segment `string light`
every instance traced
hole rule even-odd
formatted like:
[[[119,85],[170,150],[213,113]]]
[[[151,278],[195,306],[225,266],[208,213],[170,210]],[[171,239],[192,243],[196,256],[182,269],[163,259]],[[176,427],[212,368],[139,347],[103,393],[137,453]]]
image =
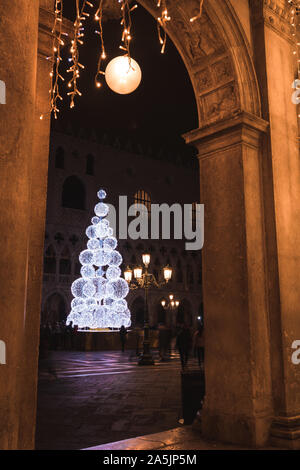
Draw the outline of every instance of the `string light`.
[[[122,44],[119,46],[121,50],[123,50],[127,53],[124,55],[127,55],[129,60],[129,69],[131,66],[130,43],[131,43],[132,37],[131,30],[132,26],[131,13],[137,6],[137,4],[130,8],[129,1],[127,0],[122,0],[120,1],[121,5],[121,10],[122,16],[121,25],[123,26],[122,37]]]
[[[200,2],[199,13],[195,16],[191,18],[190,17],[190,22],[193,22],[197,20],[202,17],[203,8],[204,0],[200,0]]]
[[[101,87],[100,76],[105,74],[101,69],[102,61],[106,59],[106,55],[104,43],[103,32],[102,22],[103,18],[103,0],[100,0],[99,7],[95,15],[95,20],[98,21],[99,25],[99,31],[95,32],[100,35],[101,49],[101,53],[100,51],[97,67],[97,72],[95,78],[95,83],[96,87],[100,88]]]
[[[80,10],[79,4],[79,0],[76,0],[76,18],[74,24],[74,37],[72,41],[70,50],[71,54],[71,60],[73,64],[66,72],[72,73],[72,77],[68,84],[68,88],[73,89],[67,93],[70,98],[70,108],[73,108],[75,104],[75,99],[76,95],[81,96],[83,95],[79,90],[77,86],[77,82],[80,77],[80,69],[84,69],[84,65],[79,62],[79,46],[83,45],[84,31],[83,23],[90,15],[85,10],[88,6],[93,8],[93,4],[87,0],[83,0],[82,8]]]
[[[166,25],[171,19],[168,12],[166,0],[158,0],[157,7],[162,9],[161,14],[161,16],[157,18],[157,23],[158,35],[159,41],[162,47],[161,46],[161,51],[162,55],[165,51],[165,50],[167,39]]]
[[[65,44],[62,38],[63,34],[62,30],[63,14],[63,0],[55,0],[55,14],[54,25],[52,30],[53,38],[52,52],[52,56],[48,57],[47,60],[52,60],[53,68],[50,73],[50,83],[51,83],[49,92],[50,94],[50,110],[49,114],[53,113],[56,120],[57,118],[57,114],[59,111],[58,104],[58,100],[64,100],[60,94],[59,89],[59,80],[65,81],[63,77],[59,72],[60,64],[62,60],[61,53],[61,47]],[[43,113],[40,117],[42,121],[44,117]]]
[[[77,84],[80,77],[80,73],[84,66],[79,60],[79,47],[83,45],[85,28],[83,24],[91,15],[86,11],[87,7],[93,8],[93,4],[89,0],[75,0],[76,8],[76,16],[74,24],[74,32],[70,47],[71,57],[68,59],[72,64],[66,72],[73,74],[67,85],[70,90],[67,94],[70,98],[70,108],[75,107],[75,96],[83,96],[78,88]],[[55,18],[53,30],[53,45],[52,56],[47,58],[52,60],[53,65],[53,69],[50,73],[51,82],[50,95],[51,110],[48,114],[53,113],[56,119],[59,112],[58,101],[63,99],[59,90],[59,82],[64,80],[63,76],[60,74],[59,69],[62,59],[61,54],[61,48],[64,44],[62,36],[67,34],[62,32],[63,12],[63,0],[55,0]],[[132,26],[131,13],[138,7],[137,3],[130,7],[130,0],[118,0],[121,10],[121,24],[123,28],[122,32],[121,43],[119,48],[125,52],[124,57],[128,58],[129,66],[129,70],[135,71],[132,64],[135,63],[131,57],[130,47],[132,39]],[[99,30],[94,31],[100,36],[100,50],[95,79],[95,84],[97,88],[101,87],[101,76],[106,74],[101,68],[103,60],[107,58],[105,49],[103,33],[103,8],[104,0],[99,0],[99,5],[94,19],[99,23]],[[167,25],[171,20],[167,6],[167,0],[156,0],[157,7],[161,9],[160,16],[157,17],[157,24],[159,41],[161,45],[161,53],[165,52],[167,37]],[[200,0],[200,6],[198,15],[190,19],[191,23],[201,17],[203,9],[204,0]],[[296,9],[298,15],[300,10],[300,1],[288,0],[291,5],[297,4]],[[300,79],[300,62],[298,59],[298,74]],[[295,27],[294,15],[291,24]],[[298,54],[298,43],[295,54]],[[39,119],[43,119],[44,115],[42,114]],[[82,1],[82,7],[80,8],[80,1]]]

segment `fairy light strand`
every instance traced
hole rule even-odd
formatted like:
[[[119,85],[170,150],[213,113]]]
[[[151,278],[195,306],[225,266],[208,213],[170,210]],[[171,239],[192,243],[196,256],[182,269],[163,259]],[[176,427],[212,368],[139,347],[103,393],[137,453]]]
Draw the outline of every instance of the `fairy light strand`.
[[[82,96],[82,93],[78,90],[77,82],[80,77],[80,69],[85,69],[84,65],[79,62],[79,48],[82,44],[83,46],[84,32],[83,22],[91,15],[85,11],[87,6],[93,8],[93,4],[87,0],[83,0],[82,8],[80,10],[79,4],[79,0],[76,0],[76,18],[74,24],[74,37],[72,41],[70,50],[71,54],[71,60],[73,64],[67,71],[68,73],[72,73],[72,78],[68,83],[68,87],[73,89],[67,93],[70,98],[70,108],[74,108],[75,104],[75,99],[76,95]]]
[[[100,88],[101,86],[101,79],[100,75],[105,75],[105,74],[101,69],[102,61],[106,59],[106,54],[104,42],[103,31],[102,21],[103,19],[103,0],[100,0],[99,6],[97,11],[95,15],[95,20],[98,22],[99,26],[99,31],[96,30],[95,32],[100,35],[101,50],[99,56],[97,67],[97,72],[95,78],[95,83],[96,87]]]
[[[190,22],[192,23],[197,20],[201,18],[203,10],[203,8],[204,0],[200,0],[199,13],[195,16],[191,18],[190,17]]]
[[[157,19],[157,25],[158,35],[159,41],[161,45],[161,53],[163,54],[165,51],[167,39],[167,35],[166,26],[169,21],[171,21],[171,17],[169,15],[166,0],[158,0],[157,5],[158,8],[161,8],[161,14]]]
[[[84,41],[84,34],[85,29],[83,25],[90,15],[86,10],[89,7],[93,8],[93,4],[87,0],[75,0],[76,10],[76,17],[74,23],[74,34],[72,39],[70,48],[71,56],[68,60],[72,63],[67,72],[73,74],[67,85],[70,90],[67,94],[70,98],[70,108],[75,107],[75,96],[83,96],[78,87],[78,82],[81,70],[85,68],[79,61],[79,50]],[[62,32],[63,10],[63,0],[55,0],[55,20],[53,30],[53,47],[52,56],[47,59],[52,59],[53,65],[53,70],[50,74],[51,78],[51,87],[49,91],[50,95],[51,109],[49,114],[53,113],[56,119],[59,112],[58,101],[63,99],[59,90],[59,82],[64,80],[59,70],[62,59],[61,54],[61,47],[65,44],[62,39],[62,35],[67,34]],[[130,6],[130,0],[118,0],[121,10],[121,20],[122,32],[121,43],[119,48],[124,51],[129,60],[129,67],[132,67],[131,61],[132,22],[131,15],[132,11],[138,7],[138,5]],[[103,61],[107,58],[105,47],[103,31],[103,16],[104,0],[99,0],[99,5],[94,19],[98,22],[99,30],[94,31],[100,36],[100,50],[95,79],[95,84],[97,88],[101,88],[101,75],[105,75],[105,72],[101,69]],[[158,36],[161,47],[161,54],[165,52],[167,37],[167,25],[171,20],[168,10],[167,4],[167,0],[156,0],[160,13],[157,19]],[[200,0],[199,13],[190,19],[190,23],[202,17],[204,0]],[[297,16],[300,10],[300,1],[288,0],[291,5],[296,5]],[[298,51],[299,43],[297,43],[298,75],[300,79],[300,63]],[[294,24],[294,15],[291,22]],[[79,7],[82,1],[82,8]]]
[[[138,6],[136,5],[130,7],[128,0],[121,0],[121,11],[122,15],[121,24],[123,28],[121,42],[120,49],[125,51],[125,55],[127,55],[129,60],[130,66],[131,68],[131,61],[130,46],[132,38],[132,25],[131,12]]]
[[[52,56],[46,58],[52,61],[53,67],[50,73],[50,110],[48,114],[54,114],[55,119],[57,119],[57,113],[59,113],[58,100],[63,100],[59,90],[59,81],[65,81],[59,70],[62,59],[61,54],[61,47],[64,46],[64,42],[62,38],[63,34],[67,34],[62,32],[63,14],[63,0],[55,0],[55,13],[54,24],[52,29],[53,39],[52,52]],[[45,114],[40,115],[41,120],[44,118]]]

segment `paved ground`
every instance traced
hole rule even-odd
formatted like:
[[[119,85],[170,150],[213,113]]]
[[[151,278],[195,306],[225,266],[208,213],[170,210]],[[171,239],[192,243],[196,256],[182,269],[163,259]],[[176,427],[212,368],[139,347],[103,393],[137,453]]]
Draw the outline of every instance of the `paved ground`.
[[[252,450],[248,447],[243,447],[236,445],[225,444],[213,441],[204,440],[201,436],[199,429],[194,429],[193,426],[186,426],[159,433],[148,435],[126,440],[101,445],[86,449],[84,450],[109,450],[113,451],[118,450],[165,450],[163,451],[180,450]],[[270,450],[274,450],[274,448],[270,448]]]
[[[136,358],[133,353],[109,352],[69,352],[57,351],[52,353],[50,371],[47,363],[41,363],[39,382],[36,445],[36,449],[80,449],[148,434],[161,432],[177,427],[181,412],[180,367],[178,356],[174,353],[169,362],[158,363],[154,366],[141,367],[136,365]],[[190,366],[196,367],[194,359]]]

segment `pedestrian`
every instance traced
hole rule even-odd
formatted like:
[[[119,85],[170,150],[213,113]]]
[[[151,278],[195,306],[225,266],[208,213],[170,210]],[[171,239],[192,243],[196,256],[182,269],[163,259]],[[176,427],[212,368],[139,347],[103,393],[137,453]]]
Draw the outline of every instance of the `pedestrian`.
[[[124,326],[125,325],[122,325],[119,332],[120,336],[122,352],[124,352],[125,348],[125,344],[126,340],[127,330]]]
[[[182,370],[184,371],[187,367],[192,340],[190,331],[189,327],[185,324],[181,326],[180,326],[177,334],[176,345],[180,355]]]
[[[198,359],[198,363],[201,370],[204,370],[204,327],[202,323],[201,323],[195,333],[194,332],[193,341],[194,351],[196,352]]]
[[[170,332],[168,328],[162,323],[160,323],[158,327],[158,331],[159,351],[160,361],[164,361],[167,360],[168,352],[170,344]]]

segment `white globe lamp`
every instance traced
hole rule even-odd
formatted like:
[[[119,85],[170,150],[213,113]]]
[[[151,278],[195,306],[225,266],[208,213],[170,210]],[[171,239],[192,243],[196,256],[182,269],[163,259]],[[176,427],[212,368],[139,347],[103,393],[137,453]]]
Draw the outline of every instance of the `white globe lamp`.
[[[119,94],[129,94],[137,89],[141,81],[142,75],[140,67],[137,62],[133,59],[126,56],[118,56],[109,62],[106,68],[105,73],[105,78],[108,85],[110,89]]]

